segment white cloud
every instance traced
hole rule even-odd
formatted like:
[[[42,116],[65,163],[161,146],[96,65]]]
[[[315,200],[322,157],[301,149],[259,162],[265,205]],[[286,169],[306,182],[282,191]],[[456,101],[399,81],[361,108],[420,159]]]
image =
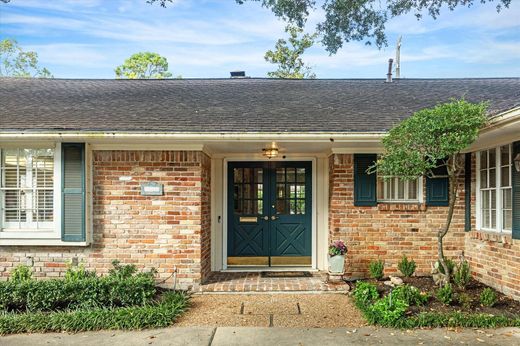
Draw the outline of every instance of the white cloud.
[[[31,45],[24,47],[28,50],[32,50],[38,52],[39,60],[43,65],[52,64],[77,67],[79,69],[86,67],[98,67],[109,63],[107,52],[107,47],[103,47],[87,44],[62,43],[58,44]]]

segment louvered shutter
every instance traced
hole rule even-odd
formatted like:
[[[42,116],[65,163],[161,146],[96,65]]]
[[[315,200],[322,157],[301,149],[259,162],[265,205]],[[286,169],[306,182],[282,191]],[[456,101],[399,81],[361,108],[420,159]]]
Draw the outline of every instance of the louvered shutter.
[[[513,198],[512,203],[512,237],[515,239],[520,239],[520,173],[515,169],[515,165],[514,161],[513,161],[512,174],[512,194]],[[520,141],[518,141],[513,143],[512,148],[512,156],[513,160],[519,155],[520,155]]]
[[[375,173],[371,174],[367,174],[367,169],[374,164],[377,159],[377,154],[354,154],[354,206],[377,206],[377,176]]]
[[[471,193],[472,163],[471,161],[472,157],[471,153],[466,153],[465,156],[465,231],[471,231]]]
[[[62,240],[69,242],[80,242],[86,240],[85,231],[85,145],[82,143],[63,143],[62,146]]]
[[[447,169],[444,165],[433,170],[434,178],[426,177],[426,205],[431,206],[449,206],[449,179],[447,176]]]

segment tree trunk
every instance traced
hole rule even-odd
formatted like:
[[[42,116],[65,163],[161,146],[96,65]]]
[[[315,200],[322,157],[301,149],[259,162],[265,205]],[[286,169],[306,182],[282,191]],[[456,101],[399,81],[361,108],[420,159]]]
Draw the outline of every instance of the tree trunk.
[[[448,176],[449,180],[449,204],[447,218],[444,226],[438,233],[438,260],[440,264],[443,268],[446,276],[446,283],[450,282],[450,275],[448,267],[445,261],[443,249],[443,239],[449,230],[452,220],[457,197],[458,183],[459,167],[461,167],[458,161],[460,160],[460,154],[455,154],[449,158],[447,165]]]

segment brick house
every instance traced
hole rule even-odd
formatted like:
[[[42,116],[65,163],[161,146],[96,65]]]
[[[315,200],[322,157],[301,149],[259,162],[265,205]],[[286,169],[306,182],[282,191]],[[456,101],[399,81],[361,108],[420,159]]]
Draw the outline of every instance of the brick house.
[[[468,79],[396,80],[390,84],[380,80],[280,80],[258,79],[203,80],[78,80],[0,79],[0,277],[5,279],[14,265],[31,264],[39,277],[61,276],[68,261],[75,259],[104,274],[115,258],[144,268],[156,267],[160,277],[170,282],[174,269],[182,287],[197,287],[213,272],[293,269],[327,270],[327,245],[335,239],[344,239],[349,247],[345,274],[352,278],[365,277],[370,259],[384,258],[387,274],[397,272],[397,262],[404,253],[417,261],[419,274],[427,274],[436,256],[436,232],[443,223],[447,209],[447,181],[443,178],[404,181],[396,178],[385,180],[364,171],[382,150],[381,139],[392,126],[419,109],[463,96],[470,101],[489,101],[489,123],[473,146],[467,149],[465,175],[461,176],[458,200],[453,224],[445,242],[447,256],[457,258],[463,250],[477,279],[520,300],[520,79]]]

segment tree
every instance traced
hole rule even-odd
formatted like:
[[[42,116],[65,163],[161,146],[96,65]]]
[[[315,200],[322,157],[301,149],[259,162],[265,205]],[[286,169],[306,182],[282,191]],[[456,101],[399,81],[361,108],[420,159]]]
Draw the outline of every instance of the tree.
[[[284,39],[279,39],[276,44],[274,52],[271,50],[267,51],[264,57],[267,62],[279,65],[277,70],[272,72],[268,72],[268,76],[274,78],[291,78],[295,79],[312,78],[310,79],[316,78],[316,75],[312,72],[310,67],[306,66],[301,57],[305,50],[312,46],[316,37],[316,34],[304,34],[300,37],[304,30],[296,26],[289,25],[284,29],[289,35],[288,41]]]
[[[168,60],[156,53],[146,52],[140,52],[132,55],[130,58],[126,59],[124,63],[115,69],[116,78],[141,79],[160,79],[172,77],[172,74],[168,70]]]
[[[10,39],[5,39],[0,42],[0,57],[1,61],[0,66],[0,76],[5,77],[21,77],[28,78],[32,77],[43,78],[54,78],[48,69],[40,67],[38,61],[38,54],[33,51],[24,51],[18,44],[16,40]]]
[[[336,53],[345,43],[352,41],[364,41],[368,44],[374,43],[379,48],[387,45],[387,38],[385,34],[385,25],[389,19],[412,12],[419,20],[425,12],[435,19],[440,15],[441,8],[445,7],[451,10],[463,6],[469,7],[488,2],[497,2],[496,11],[509,7],[511,0],[389,0],[385,1],[375,0],[235,0],[239,5],[248,2],[260,2],[262,6],[269,9],[278,17],[301,28],[303,28],[311,12],[317,12],[319,6],[326,15],[321,22],[317,24],[317,31],[327,51],[332,54]],[[147,4],[158,3],[165,8],[168,3],[172,3],[177,0],[147,0]]]
[[[438,260],[445,273],[449,273],[444,257],[443,246],[443,239],[449,230],[453,215],[458,191],[458,184],[457,180],[463,171],[463,156],[460,152],[476,140],[479,131],[486,123],[486,111],[487,105],[483,103],[470,103],[462,99],[438,105],[432,108],[420,110],[393,128],[383,140],[384,152],[369,172],[374,173],[376,169],[379,175],[390,177],[395,176],[407,179],[415,179],[421,176],[427,176],[434,177],[433,170],[440,167],[445,167],[449,182],[449,203],[447,217],[443,227],[437,232],[438,246]]]

